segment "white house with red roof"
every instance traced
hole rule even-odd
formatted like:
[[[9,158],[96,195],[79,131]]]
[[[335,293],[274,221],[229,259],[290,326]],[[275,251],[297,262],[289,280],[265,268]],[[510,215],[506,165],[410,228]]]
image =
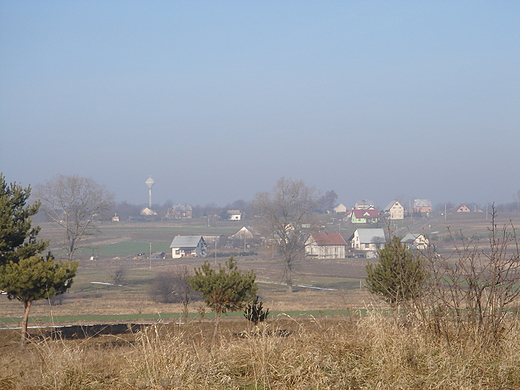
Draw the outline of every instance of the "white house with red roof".
[[[379,218],[379,214],[378,210],[372,208],[370,209],[356,209],[352,210],[351,216],[351,220],[352,224],[373,224],[378,222]]]
[[[322,233],[311,233],[306,243],[305,252],[306,250],[306,256],[310,257],[314,257],[322,259],[339,258],[346,258],[346,248],[347,244],[343,237],[338,233]]]

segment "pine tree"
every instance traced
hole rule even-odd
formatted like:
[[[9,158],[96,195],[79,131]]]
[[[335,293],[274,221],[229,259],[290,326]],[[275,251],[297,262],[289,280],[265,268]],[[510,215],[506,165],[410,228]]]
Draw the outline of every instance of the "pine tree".
[[[255,274],[252,270],[246,273],[241,272],[237,268],[237,263],[231,256],[224,266],[220,263],[218,271],[212,268],[207,260],[200,268],[195,268],[195,275],[188,277],[188,281],[194,291],[200,292],[205,303],[216,312],[216,318],[213,339],[214,341],[217,335],[222,312],[242,310],[246,302],[253,300],[256,297],[257,287],[255,280]]]
[[[16,299],[24,305],[24,314],[22,322],[22,334],[21,339],[22,347],[24,341],[27,336],[27,328],[30,309],[33,301],[44,299],[48,299],[54,296],[64,293],[71,285],[77,269],[77,263],[69,262],[56,262],[54,258],[50,255],[44,257],[39,254],[26,258],[22,258],[17,262],[11,261],[0,268],[0,287],[6,291],[9,299]]]
[[[50,254],[45,258],[40,254],[48,247],[48,242],[36,238],[41,228],[32,226],[31,217],[37,213],[39,208],[39,201],[29,206],[27,203],[30,196],[30,187],[23,188],[15,183],[7,184],[3,175],[0,172],[0,289],[6,292],[9,299],[16,299],[22,302],[24,306],[24,314],[22,325],[21,345],[23,346],[27,333],[27,326],[30,308],[33,301],[51,297],[65,292],[70,286],[77,269],[77,263],[68,263],[56,262]]]
[[[410,300],[418,296],[426,280],[427,273],[419,257],[414,255],[406,246],[402,244],[400,238],[395,236],[384,248],[378,250],[378,254],[379,258],[377,264],[367,264],[366,269],[367,275],[365,279],[366,285],[369,292],[377,296],[389,304],[395,310],[402,303]]]
[[[31,205],[27,205],[31,190],[30,187],[23,188],[15,183],[6,184],[4,175],[0,172],[0,267],[10,261],[18,262],[19,259],[33,256],[38,253],[42,253],[48,247],[48,242],[36,239],[41,228],[31,226],[31,217],[38,212],[40,205],[38,201]]]

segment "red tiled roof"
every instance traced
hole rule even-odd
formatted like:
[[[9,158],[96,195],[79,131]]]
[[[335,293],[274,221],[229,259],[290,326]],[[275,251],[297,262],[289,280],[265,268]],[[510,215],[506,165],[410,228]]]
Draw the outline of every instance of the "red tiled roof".
[[[312,233],[313,238],[319,246],[334,245],[346,245],[346,243],[342,236],[338,233]]]

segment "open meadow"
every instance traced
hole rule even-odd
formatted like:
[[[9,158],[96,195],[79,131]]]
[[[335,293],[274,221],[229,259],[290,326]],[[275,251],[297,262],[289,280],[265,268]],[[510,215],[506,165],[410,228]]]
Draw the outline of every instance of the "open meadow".
[[[77,253],[80,263],[79,269],[71,290],[52,306],[46,301],[35,302],[31,311],[31,324],[55,322],[93,322],[92,316],[111,316],[105,319],[110,322],[127,321],[130,317],[136,320],[156,320],[166,316],[170,318],[181,312],[180,304],[155,303],[149,294],[151,281],[159,274],[177,266],[186,265],[190,269],[200,266],[204,260],[199,258],[171,259],[169,245],[175,235],[229,236],[245,225],[254,224],[255,221],[212,221],[208,224],[205,219],[182,221],[132,222],[108,223],[99,227],[97,234],[88,238]],[[255,255],[241,256],[242,248],[216,248],[218,257],[214,257],[215,249],[209,241],[207,260],[212,263],[223,262],[233,253],[241,270],[255,270],[259,284],[259,294],[265,306],[274,312],[303,312],[338,311],[371,307],[379,304],[363,288],[367,259],[361,258],[332,259],[328,260],[306,259],[297,265],[294,277],[295,291],[292,295],[285,292],[285,286],[281,284],[283,267],[279,259],[261,247],[246,248]],[[409,219],[389,226],[394,233],[404,235],[409,232],[425,233],[432,241],[437,251],[446,256],[452,253],[456,245],[461,245],[463,236],[485,246],[489,235],[490,218],[483,213],[464,213],[425,219]],[[20,303],[0,297],[0,325],[12,326],[18,323],[22,314]],[[51,240],[50,250],[59,255],[61,230],[51,223],[43,223],[40,238]],[[357,227],[347,222],[339,222],[327,216],[322,225],[329,231],[339,231],[347,240]],[[520,213],[498,214],[496,222],[499,227],[510,222],[520,221]],[[124,281],[118,285],[112,285],[117,270],[124,270]],[[200,311],[201,302],[192,302],[189,310],[194,316]],[[165,252],[166,258],[150,258],[150,248],[152,253]]]

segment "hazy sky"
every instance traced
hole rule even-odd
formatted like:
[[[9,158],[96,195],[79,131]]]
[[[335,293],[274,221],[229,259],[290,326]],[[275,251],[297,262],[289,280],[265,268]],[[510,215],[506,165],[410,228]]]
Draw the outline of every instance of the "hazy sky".
[[[324,191],[335,190],[340,201],[351,207],[357,199],[368,198],[383,206],[395,197],[431,198],[432,202],[512,202],[512,194],[520,189],[520,2],[516,1],[62,1],[5,1],[0,1],[0,169],[9,181],[35,185],[59,174],[89,176],[116,193],[116,200],[144,204],[149,200],[145,182],[150,174],[154,178],[153,201],[198,204],[215,203],[221,206],[238,199],[251,200],[256,192],[270,190],[280,176],[301,180]]]

